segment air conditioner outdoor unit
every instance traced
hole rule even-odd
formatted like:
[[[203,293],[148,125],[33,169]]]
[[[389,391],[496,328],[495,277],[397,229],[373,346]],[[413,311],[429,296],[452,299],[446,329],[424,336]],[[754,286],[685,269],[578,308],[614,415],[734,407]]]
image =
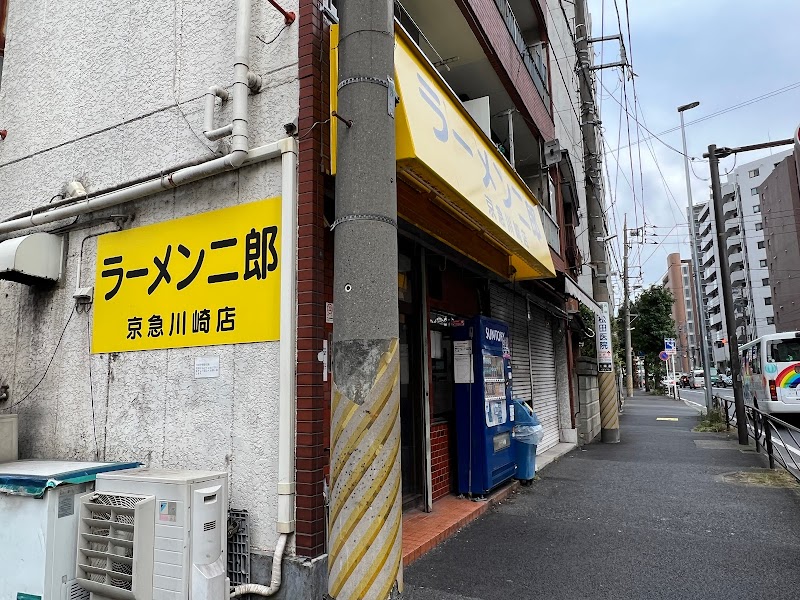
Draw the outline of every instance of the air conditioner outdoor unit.
[[[228,597],[229,587],[226,575],[227,559],[227,474],[223,472],[137,469],[124,473],[111,473],[97,477],[95,492],[82,496],[78,544],[76,581],[91,593],[92,600],[220,600]]]

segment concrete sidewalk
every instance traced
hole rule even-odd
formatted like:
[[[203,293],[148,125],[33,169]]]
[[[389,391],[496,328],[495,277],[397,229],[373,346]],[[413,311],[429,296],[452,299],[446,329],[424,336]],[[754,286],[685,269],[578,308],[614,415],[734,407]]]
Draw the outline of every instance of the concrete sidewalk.
[[[641,395],[628,402],[621,423],[623,441],[617,445],[594,444],[568,454],[542,472],[532,487],[523,489],[413,564],[405,573],[407,600],[580,599],[711,599],[800,598],[800,487],[769,487],[740,481],[764,470],[765,458],[735,444],[735,436],[691,432],[698,419],[697,411],[671,399]],[[660,417],[678,418],[674,421],[656,420]]]

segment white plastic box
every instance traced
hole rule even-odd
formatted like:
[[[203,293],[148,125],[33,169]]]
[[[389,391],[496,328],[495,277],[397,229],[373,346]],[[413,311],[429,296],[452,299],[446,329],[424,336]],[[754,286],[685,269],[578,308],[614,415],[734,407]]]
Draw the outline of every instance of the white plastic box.
[[[0,464],[0,600],[78,600],[89,597],[75,582],[76,546],[80,496],[93,488],[95,476],[104,470],[136,467],[139,463],[107,463],[25,460]]]

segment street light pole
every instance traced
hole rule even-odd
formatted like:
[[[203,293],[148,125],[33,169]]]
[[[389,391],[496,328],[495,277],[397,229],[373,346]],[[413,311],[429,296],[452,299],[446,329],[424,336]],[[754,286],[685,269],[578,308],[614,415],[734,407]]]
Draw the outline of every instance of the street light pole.
[[[712,411],[712,384],[710,376],[710,369],[711,359],[709,353],[709,341],[707,335],[705,307],[704,292],[701,280],[699,258],[696,245],[695,221],[691,188],[690,170],[685,131],[684,112],[698,106],[700,102],[694,102],[677,108],[680,116],[685,172],[685,177],[688,205],[688,218],[690,231],[691,251],[693,266],[695,290],[695,296],[697,300],[697,306],[695,306],[695,317],[700,323],[701,354],[703,366],[705,384],[705,396],[707,412]]]

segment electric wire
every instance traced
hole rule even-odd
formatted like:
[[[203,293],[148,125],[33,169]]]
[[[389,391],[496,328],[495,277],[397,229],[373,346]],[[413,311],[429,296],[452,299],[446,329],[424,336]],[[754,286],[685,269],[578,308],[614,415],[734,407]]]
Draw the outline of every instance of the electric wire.
[[[796,82],[756,97],[725,108],[684,123],[685,127],[705,121],[727,113],[790,91],[800,88],[800,82]],[[659,137],[679,130],[681,126],[676,126],[658,133]],[[651,139],[656,136],[652,136],[646,139]]]
[[[73,317],[76,313],[75,307],[73,307],[59,337],[55,348],[41,377],[31,390],[26,393],[22,398],[5,409],[8,412],[25,402],[39,387],[46,377],[57,354],[67,329]]]

